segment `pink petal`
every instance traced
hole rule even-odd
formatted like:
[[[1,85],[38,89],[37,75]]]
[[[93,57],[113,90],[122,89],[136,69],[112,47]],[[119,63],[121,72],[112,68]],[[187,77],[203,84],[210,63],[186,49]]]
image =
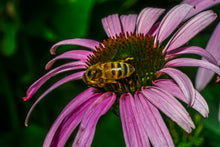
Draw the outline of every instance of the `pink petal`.
[[[70,71],[70,70],[83,69],[85,68],[85,63],[78,61],[74,61],[76,62],[71,62],[60,66],[52,70],[43,76],[30,86],[27,91],[27,96],[22,99],[25,101],[26,101],[31,98],[44,83],[49,79],[54,76],[63,72]]]
[[[51,50],[50,48],[50,53],[53,54],[55,54],[57,47],[61,45],[77,45],[92,49],[92,50],[96,50],[96,47],[98,47],[100,43],[99,42],[94,40],[86,39],[74,38],[76,39],[70,39],[61,41],[52,46]]]
[[[210,10],[201,13],[194,17],[182,26],[174,35],[170,40],[166,47],[165,46],[164,50],[170,51],[175,49],[181,46],[187,42],[201,31],[205,28],[216,19],[217,15]]]
[[[153,36],[151,37],[156,37],[154,36],[158,33],[160,22],[158,22],[154,24],[148,33],[148,35]]]
[[[188,106],[192,106],[195,100],[195,91],[193,85],[191,81],[188,77],[187,75],[176,69],[172,68],[164,68],[159,71],[159,72],[163,72],[167,74],[175,81],[182,91],[185,96],[187,100]]]
[[[158,32],[155,39],[155,44],[158,40],[160,43],[168,37],[178,26],[184,19],[186,16],[190,11],[193,7],[193,6],[186,4],[181,4],[172,8],[166,15],[161,22],[159,28]]]
[[[67,140],[71,134],[73,130],[74,130],[81,120],[84,113],[95,99],[99,96],[101,95],[99,94],[94,94],[94,90],[93,88],[89,88],[80,94],[76,97],[65,107],[56,120],[53,124],[53,125],[47,135],[44,142],[44,146],[64,146]]]
[[[173,80],[169,79],[160,79],[162,80],[158,80],[152,83],[154,84],[154,85],[166,91],[172,95],[176,97],[182,101],[188,104],[187,100],[183,93],[179,87]]]
[[[191,11],[190,12],[187,16],[186,19],[187,19],[192,16],[202,11],[203,10],[208,9],[206,8],[212,7],[212,6],[217,4],[220,3],[220,0],[185,0],[181,3],[186,3],[192,5],[193,5],[196,7]]]
[[[109,110],[114,103],[116,98],[115,94],[114,93],[106,92],[95,100],[90,106],[84,115],[78,132],[74,141],[73,146],[91,146],[95,131],[97,122],[98,122],[99,118]]]
[[[136,107],[140,118],[142,122],[144,127],[144,131],[147,132],[148,135],[152,145],[154,146],[163,147],[169,146],[170,147],[174,146],[173,142],[168,129],[161,116],[158,110],[149,102],[146,99],[143,95],[139,93],[140,94],[135,93],[135,97]]]
[[[219,52],[220,52],[219,50],[220,46],[219,42],[220,34],[220,22],[215,29],[206,47],[206,50],[214,56],[220,65],[220,56]]]
[[[149,142],[147,138],[148,138],[147,133],[142,130],[144,130],[143,126],[144,125],[142,124],[146,122],[143,122],[140,120],[140,116],[137,110],[137,107],[134,100],[133,96],[129,93],[128,92],[129,97],[128,95],[125,101],[127,101],[127,108],[130,108],[131,112],[130,110],[130,115],[133,115],[135,119],[134,124],[135,126],[136,124],[135,128],[137,129],[136,131],[139,137],[140,141],[138,142],[139,144],[139,146],[147,147],[147,146],[151,147],[150,146]]]
[[[219,66],[220,64],[220,55],[219,51],[220,45],[219,46],[220,30],[220,22],[215,29],[215,30],[212,35],[207,45],[206,50],[213,55],[216,59],[218,63]],[[199,91],[203,90],[205,86],[206,86],[213,76],[214,74],[215,73],[211,71],[203,68],[199,68],[197,73],[196,80],[196,87]],[[201,59],[204,60],[204,58]]]
[[[215,72],[208,70],[205,68],[199,67],[197,73],[195,82],[195,86],[198,91],[202,91],[211,80],[215,73]]]
[[[184,95],[179,87],[173,80],[167,79],[162,79],[164,80],[159,80],[154,83],[152,83],[156,86],[157,86],[166,91],[172,95],[176,97],[182,101],[188,104],[186,97]],[[193,103],[192,108],[194,108],[196,110],[202,115],[207,118],[209,113],[209,108],[205,100],[198,91],[195,90],[196,94],[196,96],[194,104]]]
[[[189,47],[185,47],[173,50],[167,53],[166,58],[172,58],[180,55],[187,54],[194,54],[199,55],[203,57],[210,62],[216,65],[218,65],[218,64],[215,58],[208,52],[202,48],[195,46],[191,46]]]
[[[189,58],[177,58],[179,59],[174,59],[166,63],[164,67],[175,67],[188,66],[192,66],[190,67],[196,66],[208,69],[215,72],[219,75],[220,75],[220,68],[217,66],[209,62],[202,60],[195,59]]]
[[[137,33],[140,33],[147,34],[153,25],[162,13],[164,13],[165,9],[153,8],[146,8],[142,10],[139,15],[137,21]]]
[[[195,102],[192,107],[203,115],[203,117],[208,118],[209,110],[209,109],[208,105],[206,101],[200,93],[196,90],[195,89],[196,94],[196,98]]]
[[[102,24],[104,29],[108,36],[109,37],[115,37],[115,36],[120,34],[121,33],[122,33],[120,20],[118,16],[118,14],[114,14],[112,15],[111,15],[102,19]]]
[[[181,127],[187,132],[189,133],[191,132],[191,128],[195,128],[194,124],[191,119],[188,113],[182,105],[171,95],[165,91],[157,87],[152,87],[153,86],[146,88],[147,89],[142,88],[142,92],[143,94],[146,98],[148,100],[159,109],[169,117]]]
[[[150,147],[150,146],[146,132],[143,131],[144,127],[143,129],[142,123],[140,120],[138,112],[137,112],[133,97],[131,94],[122,94],[122,96],[120,98],[119,106],[120,110],[120,114],[122,125],[125,142],[127,147],[135,147],[137,146]]]
[[[75,80],[81,79],[83,74],[86,72],[84,71],[80,71],[82,72],[78,72],[65,77],[66,78],[64,78],[60,80],[55,83],[40,96],[35,102],[30,109],[26,117],[25,124],[25,126],[29,126],[28,125],[29,118],[32,112],[35,107],[46,95],[59,86],[67,82]]]
[[[49,69],[50,69],[55,62],[56,61],[60,59],[73,59],[78,60],[78,59],[83,61],[87,60],[89,55],[92,55],[92,52],[83,50],[70,50],[72,51],[68,51],[56,57],[47,63],[45,68],[48,70]]]
[[[133,123],[134,118],[133,114],[131,117],[130,111],[129,113],[130,107],[129,109],[126,103],[127,102],[126,99],[128,99],[129,96],[126,96],[126,94],[123,94],[120,98],[119,108],[120,110],[120,115],[122,126],[125,142],[125,143],[127,147],[138,146],[139,139],[137,135],[140,135],[136,133],[136,128],[135,128],[136,126],[134,121]]]
[[[124,15],[120,16],[121,24],[122,22],[122,27],[124,34],[129,33],[133,33],[135,29],[136,22],[137,16],[136,14],[131,14],[129,15]]]

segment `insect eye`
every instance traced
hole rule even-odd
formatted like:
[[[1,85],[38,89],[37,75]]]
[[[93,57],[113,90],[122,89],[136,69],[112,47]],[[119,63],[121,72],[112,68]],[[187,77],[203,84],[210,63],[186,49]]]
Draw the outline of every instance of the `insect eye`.
[[[90,69],[87,74],[88,74],[88,77],[91,77],[92,73],[92,71]]]
[[[131,66],[129,66],[129,71],[133,72],[134,68]]]

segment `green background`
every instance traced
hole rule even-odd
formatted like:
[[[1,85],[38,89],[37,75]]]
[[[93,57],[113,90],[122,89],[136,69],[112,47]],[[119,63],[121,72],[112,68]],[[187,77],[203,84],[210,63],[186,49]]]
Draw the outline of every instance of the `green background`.
[[[65,39],[76,38],[88,38],[100,41],[107,38],[101,23],[101,18],[114,13],[124,14],[135,13],[139,13],[144,7],[159,7],[169,9],[182,1],[180,0],[90,0],[39,0],[35,1],[25,0],[1,0],[0,3],[0,115],[1,121],[0,142],[0,146],[35,147],[42,146],[45,137],[52,124],[61,111],[69,101],[85,89],[87,89],[83,82],[79,81],[70,82],[61,86],[48,95],[36,108],[33,112],[30,119],[29,127],[24,127],[24,122],[27,112],[38,96],[52,84],[67,74],[62,74],[53,78],[40,88],[34,97],[27,102],[23,102],[22,97],[26,96],[26,91],[30,85],[47,72],[44,68],[44,65],[55,56],[50,55],[49,50],[52,45],[57,42]],[[187,108],[191,115],[197,128],[190,134],[185,133],[182,129],[165,116],[164,118],[170,131],[176,146],[206,146],[215,147],[220,146],[220,124],[217,119],[220,96],[219,90],[220,88],[220,83],[215,83],[214,78],[207,87],[201,92],[207,101],[210,109],[210,114],[208,119],[202,118],[197,112],[190,108]],[[97,147],[109,146],[110,147],[125,146],[123,136],[120,118],[109,112],[99,120],[97,128],[92,146]],[[218,19],[188,43],[188,45],[196,45],[205,48],[206,44],[214,29],[220,19]],[[194,81],[197,68],[182,68],[190,77]],[[76,48],[69,45],[65,47],[60,47],[57,51],[57,55],[67,50]],[[212,9],[220,16],[220,5],[216,5]],[[70,147],[74,138],[74,132],[66,145]],[[59,62],[56,66],[64,62]]]

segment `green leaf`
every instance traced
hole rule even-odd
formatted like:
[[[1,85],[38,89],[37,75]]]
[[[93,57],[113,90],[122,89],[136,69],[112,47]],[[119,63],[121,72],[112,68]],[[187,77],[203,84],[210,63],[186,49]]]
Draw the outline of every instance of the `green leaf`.
[[[17,40],[17,26],[14,24],[7,23],[6,25],[5,23],[4,36],[3,34],[2,45],[2,53],[6,56],[11,56],[16,52]]]
[[[0,142],[0,146],[15,147],[39,147],[43,145],[44,138],[46,134],[46,133],[43,129],[38,126],[34,125],[32,125],[28,127],[24,127],[20,129],[15,131],[16,130],[7,133],[2,136],[1,135]]]
[[[52,20],[54,27],[57,33],[57,35],[61,37],[61,39],[66,39],[78,37],[78,38],[81,37],[85,36],[87,33],[90,20],[89,20],[92,7],[93,7],[94,0],[71,0],[67,1],[60,1],[55,9],[56,10],[54,13]]]
[[[219,83],[214,83],[210,82],[209,86],[202,91],[202,94],[206,100],[208,104],[210,112],[209,115],[210,116],[206,119],[204,119],[204,124],[207,131],[204,132],[206,132],[206,136],[210,141],[213,144],[220,144],[220,139],[219,141],[220,135],[220,123],[218,121],[218,111],[219,105],[220,95],[219,91],[220,87]]]
[[[45,21],[46,21],[44,17],[40,16],[36,17],[34,17],[31,21],[26,24],[24,28],[26,32],[30,35],[39,37],[49,41],[52,41],[56,39],[57,37],[55,33],[47,26]]]
[[[121,147],[125,146],[122,128],[121,126],[120,117],[118,117],[114,114],[111,112],[109,112],[106,114],[99,120],[95,134],[94,141],[93,139],[92,147],[104,147],[102,146],[109,147]]]

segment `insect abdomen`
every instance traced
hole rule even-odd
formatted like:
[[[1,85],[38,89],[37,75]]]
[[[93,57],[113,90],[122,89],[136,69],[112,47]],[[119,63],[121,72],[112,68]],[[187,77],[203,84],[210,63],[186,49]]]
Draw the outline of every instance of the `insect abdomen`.
[[[130,76],[135,70],[133,66],[129,64],[121,62],[109,62],[104,64],[103,65],[103,72],[104,70],[103,75],[104,79],[117,79],[115,80],[125,78]]]

